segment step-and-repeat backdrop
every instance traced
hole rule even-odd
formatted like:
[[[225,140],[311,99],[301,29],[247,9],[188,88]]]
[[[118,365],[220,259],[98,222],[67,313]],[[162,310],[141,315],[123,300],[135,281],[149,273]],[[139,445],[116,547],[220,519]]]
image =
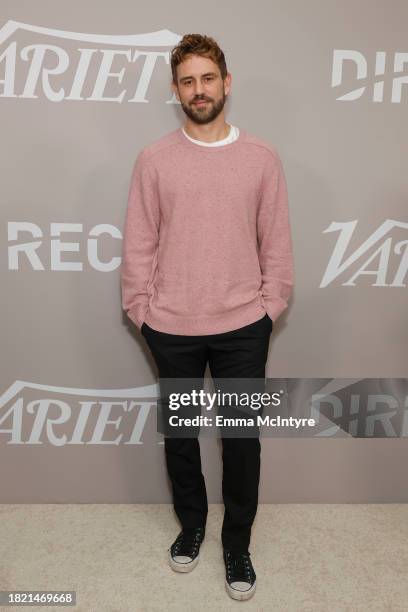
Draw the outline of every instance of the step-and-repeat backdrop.
[[[295,262],[295,289],[288,309],[278,320],[271,336],[267,376],[280,379],[295,403],[330,394],[327,424],[311,437],[263,437],[260,502],[407,501],[406,473],[408,420],[407,384],[408,300],[407,130],[408,86],[407,5],[405,0],[341,2],[317,0],[307,1],[209,2],[195,6],[180,2],[133,3],[127,0],[111,3],[4,0],[0,6],[1,308],[0,452],[1,502],[170,502],[171,496],[164,461],[163,441],[156,429],[157,370],[144,339],[122,310],[120,284],[121,248],[130,177],[137,154],[145,146],[184,122],[185,116],[170,87],[170,52],[185,33],[199,32],[214,37],[224,51],[233,86],[225,108],[227,121],[272,143],[280,153],[287,180]],[[210,502],[221,502],[221,444],[216,438],[202,439],[202,456]]]

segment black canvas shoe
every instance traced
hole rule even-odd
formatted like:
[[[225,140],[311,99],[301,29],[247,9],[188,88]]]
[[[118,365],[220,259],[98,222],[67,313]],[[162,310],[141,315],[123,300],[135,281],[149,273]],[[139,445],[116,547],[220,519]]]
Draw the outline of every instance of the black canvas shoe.
[[[169,549],[169,562],[173,570],[180,572],[190,572],[197,564],[199,560],[199,553],[200,547],[205,535],[205,527],[198,527],[196,528],[186,528],[181,531]]]
[[[252,597],[256,588],[256,575],[252,565],[249,552],[237,552],[224,549],[223,553],[226,572],[225,584],[228,593],[233,599],[240,600],[246,600]]]

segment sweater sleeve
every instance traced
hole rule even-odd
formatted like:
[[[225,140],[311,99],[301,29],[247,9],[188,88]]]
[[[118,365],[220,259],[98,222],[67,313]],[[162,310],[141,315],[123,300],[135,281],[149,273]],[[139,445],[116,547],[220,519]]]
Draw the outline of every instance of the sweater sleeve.
[[[141,329],[148,308],[150,284],[154,271],[159,239],[160,210],[158,192],[154,168],[143,149],[138,155],[133,168],[128,198],[128,202],[125,220],[122,248],[121,278],[122,300],[122,306],[131,320]]]
[[[292,243],[289,218],[287,186],[281,160],[275,149],[269,156],[264,168],[259,206],[257,216],[258,254],[262,277],[261,293],[265,310],[274,323],[279,316],[287,307],[289,298],[291,294],[294,280],[294,268]]]

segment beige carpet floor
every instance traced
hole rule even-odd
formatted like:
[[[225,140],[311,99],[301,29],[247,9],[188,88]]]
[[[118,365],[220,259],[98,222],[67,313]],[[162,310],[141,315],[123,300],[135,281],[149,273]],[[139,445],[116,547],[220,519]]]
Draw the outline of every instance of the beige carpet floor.
[[[189,574],[179,574],[171,570],[167,561],[167,550],[180,529],[171,505],[99,505],[81,504],[11,505],[0,505],[0,590],[76,590],[78,604],[74,607],[34,607],[35,610],[74,610],[78,612],[113,612],[253,610],[283,612],[391,612],[408,611],[408,505],[402,504],[297,504],[259,505],[252,535],[250,551],[257,577],[257,591],[251,600],[242,602],[231,600],[225,589],[220,533],[223,513],[223,505],[210,505],[206,538],[201,548],[199,565]],[[2,606],[0,610],[11,611],[11,607]]]

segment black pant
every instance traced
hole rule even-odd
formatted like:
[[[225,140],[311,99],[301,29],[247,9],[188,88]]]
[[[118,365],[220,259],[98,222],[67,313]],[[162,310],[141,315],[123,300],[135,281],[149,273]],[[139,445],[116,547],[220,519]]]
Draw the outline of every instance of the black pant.
[[[143,323],[141,331],[151,351],[157,366],[160,378],[203,378],[208,360],[212,378],[253,378],[264,379],[270,336],[274,324],[266,313],[260,320],[229,332],[198,336],[177,335],[160,332]],[[223,547],[235,550],[248,550],[252,525],[257,511],[261,445],[259,437],[222,437],[223,459],[223,471],[222,490],[225,509],[221,538]],[[197,438],[183,438],[165,437],[164,444],[167,468],[172,485],[174,508],[183,528],[205,526],[208,512],[208,506],[205,482],[202,472],[199,442]]]

